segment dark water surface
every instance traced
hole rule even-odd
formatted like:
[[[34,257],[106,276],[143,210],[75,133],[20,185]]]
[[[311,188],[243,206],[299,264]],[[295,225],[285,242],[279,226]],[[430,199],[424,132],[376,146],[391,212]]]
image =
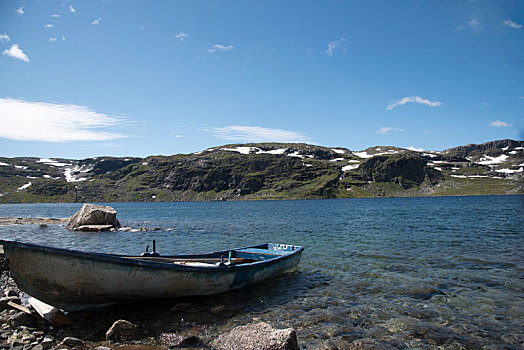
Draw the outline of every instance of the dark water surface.
[[[290,326],[297,329],[300,344],[312,349],[331,344],[343,348],[359,338],[380,345],[402,348],[497,348],[520,349],[524,347],[524,196],[458,197],[239,202],[154,203],[112,203],[123,226],[158,228],[163,230],[144,232],[88,233],[69,232],[59,225],[41,228],[37,225],[0,227],[0,237],[79,250],[130,254],[141,253],[146,245],[156,238],[159,253],[198,253],[268,242],[301,245],[306,248],[298,270],[240,291],[216,297],[216,301],[232,311],[228,317],[210,322],[206,326],[220,330],[262,319],[277,326]],[[19,205],[0,205],[0,216],[67,217],[79,209],[80,204],[23,204]]]

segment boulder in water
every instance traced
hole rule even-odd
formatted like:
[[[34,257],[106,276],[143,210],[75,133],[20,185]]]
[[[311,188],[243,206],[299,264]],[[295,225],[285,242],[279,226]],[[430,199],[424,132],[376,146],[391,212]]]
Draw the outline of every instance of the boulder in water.
[[[84,204],[81,209],[72,216],[68,221],[66,225],[66,229],[78,231],[106,231],[115,228],[119,228],[120,224],[116,216],[116,212],[111,206],[103,206],[91,204]]]

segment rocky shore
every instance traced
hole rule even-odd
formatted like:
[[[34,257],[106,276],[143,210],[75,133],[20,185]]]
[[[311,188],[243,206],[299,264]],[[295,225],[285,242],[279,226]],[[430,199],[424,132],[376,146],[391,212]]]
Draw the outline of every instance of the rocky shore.
[[[0,226],[9,225],[38,225],[59,224],[63,224],[67,222],[70,218],[54,218],[44,217],[40,218],[18,217],[0,217]]]

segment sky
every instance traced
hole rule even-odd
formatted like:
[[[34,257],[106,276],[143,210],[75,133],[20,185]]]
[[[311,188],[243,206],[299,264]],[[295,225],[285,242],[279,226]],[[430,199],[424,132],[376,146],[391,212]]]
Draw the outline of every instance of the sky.
[[[225,144],[256,142],[302,142],[329,147],[343,147],[356,151],[379,145],[440,151],[452,147],[501,139],[522,140],[524,128],[524,0],[409,1],[309,0],[150,1],[116,0],[0,0],[0,157],[28,156],[82,159],[99,156],[145,156],[190,153]]]

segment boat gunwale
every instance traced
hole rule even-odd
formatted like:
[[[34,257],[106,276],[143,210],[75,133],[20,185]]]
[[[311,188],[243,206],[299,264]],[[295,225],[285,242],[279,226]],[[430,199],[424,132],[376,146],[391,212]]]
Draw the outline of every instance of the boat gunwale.
[[[141,260],[139,255],[134,260],[133,256],[107,253],[87,252],[63,248],[52,247],[31,243],[0,239],[0,243],[4,248],[4,255],[8,255],[10,250],[18,247],[41,252],[57,255],[62,255],[79,258],[123,265],[159,269],[198,272],[208,272],[212,270],[224,272],[241,270],[263,265],[269,265],[301,254],[305,247],[293,246],[295,250],[281,254],[274,254],[274,258],[257,261],[249,263],[235,265],[224,265],[194,266],[148,260]],[[254,248],[259,249],[266,247],[271,243],[269,243],[228,250],[198,254],[172,255],[161,255],[162,258],[179,258],[184,259],[212,257],[223,253],[225,257],[229,252]]]

